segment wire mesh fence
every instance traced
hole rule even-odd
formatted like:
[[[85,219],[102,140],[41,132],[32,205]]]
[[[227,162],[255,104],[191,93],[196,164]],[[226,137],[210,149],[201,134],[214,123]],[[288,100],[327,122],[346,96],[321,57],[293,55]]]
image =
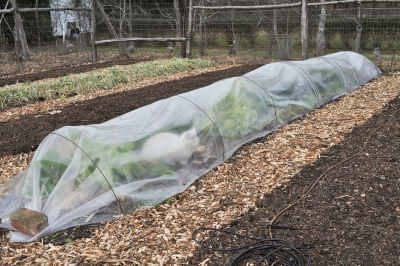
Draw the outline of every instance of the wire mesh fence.
[[[272,10],[262,10],[242,11],[236,10],[212,11],[200,10],[195,14],[194,31],[194,46],[196,46],[199,54],[218,53],[225,53],[233,55],[254,55],[268,57],[278,57],[284,59],[288,59],[296,46],[301,48],[300,37],[300,8],[290,8],[292,9]]]
[[[329,6],[326,7],[326,16],[324,33],[325,37],[325,53],[334,52],[340,50],[349,50],[356,51],[365,55],[370,59],[378,59],[378,50],[383,60],[391,60],[393,54],[397,63],[400,59],[399,54],[396,53],[400,48],[398,44],[400,40],[400,3],[352,3]],[[317,43],[318,27],[322,12],[321,7],[313,7],[309,9],[309,42],[312,55],[318,55]]]
[[[22,47],[23,52],[20,54],[16,52],[15,39],[14,35],[17,22],[14,12],[1,14],[0,21],[0,56],[2,66],[0,70],[0,75],[4,76],[10,74],[18,73],[18,68],[16,62],[18,56],[22,60],[26,72],[33,72],[80,64],[91,61],[90,35],[90,11],[78,9],[88,8],[87,3],[82,2],[78,5],[72,1],[54,0],[44,4],[37,1],[18,1],[19,16],[21,20],[20,29],[20,39],[25,38],[27,46],[26,48]],[[47,11],[40,11],[48,8],[74,8],[77,10]],[[8,0],[4,5],[0,6],[0,10],[13,7]],[[25,9],[38,9],[34,11],[25,12]]]
[[[194,14],[193,37],[193,43],[194,49],[192,53],[201,55],[205,54],[222,53],[240,55],[248,55],[284,59],[301,58],[301,12],[300,7],[292,7],[273,10],[253,10],[249,11],[235,10],[195,10]],[[313,57],[329,53],[347,50],[356,51],[357,32],[360,31],[360,46],[357,51],[367,56],[371,59],[376,59],[375,51],[379,50],[383,60],[392,60],[393,54],[396,61],[400,60],[398,53],[400,46],[400,3],[353,3],[330,5],[325,7],[317,6],[308,7],[308,36],[309,56]],[[317,46],[318,33],[321,29],[324,33],[323,49],[319,51]],[[252,1],[232,1],[230,3],[238,6],[248,4]],[[271,1],[264,1],[259,4],[271,4]],[[319,28],[322,22],[325,27]]]
[[[178,1],[171,1],[159,3],[156,1],[142,2],[126,0],[117,5],[110,0],[102,3],[101,7],[114,28],[118,38],[167,38],[182,37],[184,34],[185,24],[182,18],[186,17],[187,9],[186,3],[183,1],[180,7]],[[176,43],[161,41],[147,41],[139,40],[127,42],[123,44],[128,54],[146,52],[168,53],[181,54],[179,48],[181,43]],[[100,15],[99,6],[96,10],[97,15],[96,36],[97,41],[115,39],[105,20],[105,16]],[[116,44],[103,44],[98,46],[99,51],[108,51],[117,49]]]
[[[26,73],[92,62],[93,58],[91,35],[92,28],[91,14],[92,0],[39,0],[35,1],[17,0],[9,0],[0,2],[0,77],[20,72],[17,65],[18,59],[22,60]],[[292,6],[300,0],[279,1],[275,0],[224,0],[218,1],[192,0],[193,6],[212,7],[222,7],[218,10],[194,8],[192,14],[190,42],[192,56],[201,56],[219,54],[283,59],[284,60],[301,58],[302,49],[301,32],[301,5]],[[175,56],[185,56],[185,41],[169,41],[168,38],[187,38],[190,8],[188,0],[119,0],[94,0],[95,6],[95,42],[127,38],[137,38],[126,42],[96,44],[98,60],[104,61],[121,60],[138,57],[144,53],[171,54]],[[356,51],[372,59],[400,62],[400,1],[378,2],[350,2],[325,5],[312,5],[326,0],[309,1],[308,12],[308,52],[311,57],[344,50]],[[18,19],[16,15],[20,15],[21,25],[18,32],[26,39],[26,46],[20,54],[16,49],[14,34]],[[280,4],[278,9],[264,8],[247,10],[221,8],[228,6],[250,7]],[[14,2],[18,6],[17,13],[12,10]],[[160,38],[151,42],[145,38]]]

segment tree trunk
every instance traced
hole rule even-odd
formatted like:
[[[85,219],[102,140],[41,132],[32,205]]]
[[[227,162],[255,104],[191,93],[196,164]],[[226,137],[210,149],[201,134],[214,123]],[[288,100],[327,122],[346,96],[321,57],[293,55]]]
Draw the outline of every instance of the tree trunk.
[[[192,28],[193,22],[192,24],[193,12],[193,0],[189,0],[189,5],[187,17],[187,27],[186,38],[186,42],[184,42],[186,51],[185,52],[185,58],[190,58],[192,53],[191,46],[191,45],[193,42]]]
[[[205,52],[203,40],[203,36],[204,18],[204,10],[200,10],[199,13],[199,33],[197,34],[198,44],[198,48],[200,56],[204,56],[205,54]],[[204,0],[201,0],[201,5],[204,6]]]
[[[180,38],[178,37],[183,37],[182,26],[182,22],[181,18],[182,18],[179,6],[179,0],[175,0],[173,1],[174,7],[175,18],[176,24],[176,30],[175,37]],[[181,46],[182,46],[180,42],[176,42],[176,46],[177,50],[181,50]]]
[[[95,6],[95,2],[94,0],[90,0],[90,4],[92,9],[91,12],[91,40],[92,56],[92,60],[93,62],[97,62],[97,49],[95,44],[96,28],[96,21]]]
[[[361,44],[361,34],[362,28],[361,26],[357,26],[357,31],[355,43],[355,52],[359,53]]]
[[[120,14],[119,29],[119,38],[123,38],[123,25],[126,15],[126,0],[123,0],[123,6],[120,10]]]
[[[14,9],[14,13],[15,27],[13,31],[15,46],[15,52],[16,60],[20,74],[24,72],[24,68],[22,62],[20,51],[20,41],[19,32],[20,32],[19,28],[18,17],[16,0],[12,0],[12,5]]]
[[[302,50],[302,59],[304,60],[308,59],[308,14],[307,10],[308,0],[302,0],[302,4],[301,21],[301,30]]]
[[[198,48],[200,56],[204,56],[205,54],[205,52],[203,40],[203,11],[201,11],[200,18],[199,32],[198,39]]]
[[[21,41],[21,45],[24,56],[27,61],[30,61],[31,59],[29,47],[27,43],[26,35],[23,27],[22,20],[19,13],[18,14],[19,32],[19,36]]]
[[[185,11],[188,9],[187,2],[186,0],[178,0],[179,5],[180,19],[181,26],[180,27],[181,30],[180,31],[181,36],[179,37],[184,37],[186,33],[185,26],[187,15]],[[182,42],[181,45],[180,49],[181,53],[181,57],[186,58],[187,56],[186,46],[186,42]]]
[[[134,37],[132,35],[132,4],[131,0],[129,0],[129,21],[128,25],[129,29],[129,36],[130,38]],[[134,47],[134,42],[130,42],[129,47]]]
[[[18,11],[18,6],[16,0],[12,0],[11,3],[14,9],[14,13],[15,27],[18,31],[17,35],[19,40],[17,41],[20,43],[25,60],[31,60],[30,53],[26,38],[25,32],[23,26],[21,17],[19,12]]]
[[[235,31],[234,27],[235,15],[235,10],[233,9],[231,10],[230,11],[230,27],[227,38],[228,45],[234,45],[234,41]],[[231,0],[228,0],[228,5],[231,6],[232,6]]]
[[[3,50],[4,50],[7,45],[6,43],[9,43],[5,40],[3,39],[1,40],[0,41],[0,49]],[[2,24],[3,19],[5,19],[5,13],[2,13],[0,17],[0,25]],[[7,0],[7,1],[4,6],[4,9],[8,9],[8,7],[10,0]],[[2,37],[4,37],[4,30],[3,32],[0,26],[0,39]]]
[[[359,3],[358,6],[358,18],[356,22],[357,22],[357,31],[355,43],[355,52],[359,53],[360,52],[361,42],[361,34],[362,30],[361,19],[361,3]]]
[[[38,11],[35,11],[36,27],[37,33],[37,37],[38,45],[40,48],[41,44],[40,32],[39,25],[39,18]],[[40,0],[36,0],[35,7],[36,8],[38,8],[38,1]]]
[[[274,9],[273,12],[273,30],[276,43],[277,46],[281,55],[281,58],[285,60],[289,59],[288,58],[288,55],[284,46],[284,44],[280,39],[278,29],[278,14],[276,9]],[[277,0],[273,0],[273,4],[275,5],[277,4]]]
[[[96,3],[111,33],[113,38],[117,39],[118,37],[118,36],[110,21],[105,12],[99,0],[96,0]],[[120,55],[123,56],[128,57],[127,53],[123,44],[122,43],[118,43]]]
[[[321,13],[318,26],[317,41],[317,53],[319,56],[324,55],[324,52],[326,43],[324,31],[325,31],[326,11],[326,7],[327,6],[323,5],[321,7]],[[321,3],[325,3],[325,0],[320,0]]]
[[[289,58],[292,50],[292,35],[289,30],[290,30],[290,9],[288,9],[286,10],[287,16],[286,33],[284,40],[285,47],[285,51]]]

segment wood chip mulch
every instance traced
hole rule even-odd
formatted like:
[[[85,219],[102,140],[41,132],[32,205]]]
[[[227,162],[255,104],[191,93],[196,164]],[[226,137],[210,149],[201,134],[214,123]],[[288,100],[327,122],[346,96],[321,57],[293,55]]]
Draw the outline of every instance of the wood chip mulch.
[[[230,223],[234,219],[252,208],[275,188],[290,185],[292,177],[304,166],[313,162],[328,148],[342,141],[345,137],[356,125],[360,125],[383,108],[388,102],[396,97],[400,91],[400,72],[395,72],[368,83],[349,94],[281,128],[259,141],[244,145],[227,161],[195,182],[188,190],[179,195],[178,201],[170,205],[165,204],[124,217],[96,228],[91,237],[78,239],[61,246],[43,243],[43,238],[31,243],[10,243],[4,233],[0,237],[1,248],[0,264],[5,265],[118,265],[176,265],[187,264],[197,246],[191,239],[192,231],[200,227],[210,227],[219,228]],[[1,183],[26,168],[32,153],[0,158]],[[53,106],[37,103],[18,112],[34,112],[59,108],[55,100]],[[18,111],[9,110],[12,118]]]

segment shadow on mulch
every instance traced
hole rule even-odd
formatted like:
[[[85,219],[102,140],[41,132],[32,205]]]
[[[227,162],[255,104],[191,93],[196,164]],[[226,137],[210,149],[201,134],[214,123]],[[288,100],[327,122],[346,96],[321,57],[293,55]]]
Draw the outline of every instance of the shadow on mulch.
[[[400,255],[398,247],[400,242],[400,96],[398,96],[383,111],[352,131],[343,142],[330,148],[313,164],[305,166],[292,180],[292,184],[275,190],[270,194],[265,194],[263,200],[257,203],[256,208],[233,221],[225,229],[260,238],[270,238],[267,227],[269,223],[281,210],[301,197],[325,170],[358,152],[363,146],[368,137],[375,129],[379,128],[371,137],[361,154],[329,171],[303,201],[286,211],[274,224],[295,228],[299,230],[281,230],[273,229],[273,236],[292,242],[297,247],[304,247],[311,243],[311,265],[399,265]],[[195,251],[189,265],[199,265],[207,259],[206,265],[227,265],[241,251],[231,252],[217,252],[198,247]],[[206,245],[214,247],[225,248],[245,244],[246,240],[229,236],[223,233],[210,233]]]

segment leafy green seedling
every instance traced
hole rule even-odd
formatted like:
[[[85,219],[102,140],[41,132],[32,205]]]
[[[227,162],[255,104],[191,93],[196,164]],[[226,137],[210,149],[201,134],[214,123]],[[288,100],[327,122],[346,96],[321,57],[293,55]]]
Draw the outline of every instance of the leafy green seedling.
[[[173,197],[169,197],[171,198],[168,198],[161,203],[162,204],[166,204],[171,205],[176,202],[176,199]]]

